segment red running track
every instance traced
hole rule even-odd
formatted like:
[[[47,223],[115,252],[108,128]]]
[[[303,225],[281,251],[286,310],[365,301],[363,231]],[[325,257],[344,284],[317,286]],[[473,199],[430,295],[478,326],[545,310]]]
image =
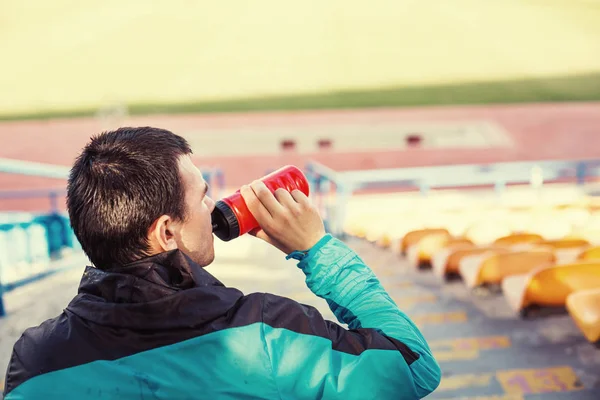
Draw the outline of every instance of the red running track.
[[[543,104],[386,109],[217,114],[134,116],[121,121],[120,126],[158,126],[177,132],[195,131],[197,135],[214,134],[237,127],[270,128],[293,126],[319,127],[326,130],[328,126],[377,123],[442,122],[488,120],[502,127],[512,139],[514,146],[501,148],[473,149],[415,149],[362,152],[297,154],[290,153],[268,156],[252,154],[255,150],[250,148],[246,157],[207,157],[196,161],[198,165],[219,166],[225,174],[227,185],[235,187],[261,176],[268,170],[284,164],[304,165],[310,159],[319,161],[337,170],[362,169],[492,162],[555,159],[600,158],[600,103],[569,103],[565,104]],[[68,166],[91,136],[106,129],[102,121],[94,118],[80,118],[37,121],[0,122],[0,157],[13,158]],[[16,175],[0,174],[0,189],[64,188],[66,181]],[[0,210],[48,210],[49,202],[43,199],[11,200],[0,200]],[[369,137],[365,131],[365,141]]]

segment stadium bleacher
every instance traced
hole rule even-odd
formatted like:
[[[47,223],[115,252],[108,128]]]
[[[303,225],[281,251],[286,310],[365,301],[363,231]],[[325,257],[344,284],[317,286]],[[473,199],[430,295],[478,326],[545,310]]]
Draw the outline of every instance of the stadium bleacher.
[[[477,172],[477,166],[462,166],[370,171],[334,171],[314,162],[308,169],[322,181],[329,178],[338,187],[345,185],[350,193],[376,182],[406,181],[411,173],[411,184],[415,187],[472,187],[486,184],[497,190],[480,190],[470,195],[465,191],[462,206],[440,190],[437,201],[424,195],[420,198],[391,195],[385,200],[365,199],[346,193],[323,207],[345,207],[346,217],[329,225],[343,228],[337,234],[361,238],[401,255],[414,267],[431,267],[440,279],[457,274],[469,289],[481,287],[503,292],[508,306],[525,317],[532,308],[566,306],[567,298],[571,298],[569,309],[588,338],[597,339],[596,330],[600,328],[600,303],[593,304],[596,293],[578,296],[576,292],[600,289],[599,224],[598,202],[581,188],[582,179],[593,180],[598,176],[595,161],[553,162],[538,163],[505,163],[489,166],[485,172]],[[526,184],[514,190],[521,195],[507,201],[506,190],[497,191],[498,182]],[[536,177],[542,174],[550,183],[560,176],[562,184],[544,186],[547,196],[543,198],[541,184]],[[571,182],[565,179],[564,170],[572,170]],[[585,178],[577,174],[583,169],[589,172]],[[587,162],[585,169],[577,166]]]

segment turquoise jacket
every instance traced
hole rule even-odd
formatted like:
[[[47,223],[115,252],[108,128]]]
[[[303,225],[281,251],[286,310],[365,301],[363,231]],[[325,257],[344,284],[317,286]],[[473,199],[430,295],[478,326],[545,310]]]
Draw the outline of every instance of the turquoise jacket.
[[[339,322],[347,324],[348,329],[324,319],[316,309],[279,296],[261,293],[246,295],[225,286],[177,250],[150,257],[128,265],[105,270],[86,267],[78,294],[60,316],[26,331],[15,345],[6,378],[5,400],[28,399],[344,399],[419,399],[432,392],[440,383],[440,369],[419,329],[396,305],[364,262],[342,242],[327,235],[299,261],[298,266],[306,275],[306,283],[314,294],[326,300]]]

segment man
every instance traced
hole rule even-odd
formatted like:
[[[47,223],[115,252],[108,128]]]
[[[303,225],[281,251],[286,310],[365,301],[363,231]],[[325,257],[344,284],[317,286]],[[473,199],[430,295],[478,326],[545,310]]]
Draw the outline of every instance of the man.
[[[84,271],[78,293],[61,315],[25,332],[15,345],[6,376],[5,399],[263,399],[418,399],[437,388],[441,372],[418,328],[395,305],[371,271],[356,254],[343,243],[325,233],[322,220],[305,195],[298,191],[277,190],[274,195],[259,181],[243,187],[240,193],[262,228],[252,233],[299,261],[298,266],[305,274],[308,287],[318,296],[325,298],[338,319],[351,329],[323,319],[316,309],[265,292],[246,295],[223,285],[202,268],[214,260],[211,214],[215,203],[206,195],[208,186],[191,160],[188,142],[169,131],[152,128],[123,128],[94,137],[74,163],[69,179],[67,203],[72,227],[91,263]]]

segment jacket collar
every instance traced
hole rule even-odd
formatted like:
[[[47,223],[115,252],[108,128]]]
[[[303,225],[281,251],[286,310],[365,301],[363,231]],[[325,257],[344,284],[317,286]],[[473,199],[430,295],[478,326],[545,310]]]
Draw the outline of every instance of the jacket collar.
[[[182,290],[203,286],[222,286],[224,285],[178,249],[148,257],[123,266],[118,266],[104,270],[89,266],[86,267],[79,287],[79,293],[85,293],[95,295],[113,303],[136,303],[152,301]]]
[[[85,268],[80,284],[78,294],[67,307],[68,310],[83,318],[102,325],[136,328],[142,327],[147,329],[185,326],[189,326],[190,313],[202,319],[213,318],[230,309],[243,294],[237,290],[228,288],[179,250],[173,250],[139,260],[127,265],[104,270],[89,266]],[[188,309],[191,305],[195,310]]]

